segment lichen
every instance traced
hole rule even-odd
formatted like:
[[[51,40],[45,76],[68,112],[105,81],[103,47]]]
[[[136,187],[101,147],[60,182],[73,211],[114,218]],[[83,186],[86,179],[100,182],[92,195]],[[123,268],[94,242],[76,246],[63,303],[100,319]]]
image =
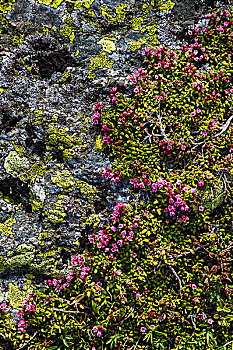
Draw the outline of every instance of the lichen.
[[[21,306],[22,301],[26,298],[29,293],[33,292],[33,290],[31,286],[31,281],[27,281],[24,290],[21,291],[17,286],[10,282],[8,286],[9,287],[9,291],[7,292],[5,297],[9,302],[14,309],[15,309]]]
[[[60,34],[64,37],[68,37],[70,41],[71,45],[73,43],[75,36],[75,31],[77,31],[77,27],[76,27],[72,18],[70,14],[66,11],[67,15],[65,20],[65,24],[66,23],[64,28],[60,30]]]
[[[18,154],[16,151],[11,151],[6,158],[4,163],[4,167],[6,170],[6,172],[14,177],[18,177],[21,176],[26,173],[26,171],[30,168],[30,164],[27,158]]]
[[[157,4],[157,5],[159,8],[160,12],[169,11],[171,11],[173,8],[175,4],[175,3],[170,0],[169,0],[164,3],[163,0],[160,0]]]
[[[57,171],[55,175],[51,177],[52,182],[56,184],[58,186],[64,188],[70,188],[70,190],[71,190],[75,189],[74,185],[75,183],[74,179],[71,175],[71,173],[67,170],[60,170],[62,171]]]
[[[80,221],[81,225],[92,225],[94,229],[95,228],[98,227],[100,220],[98,216],[99,215],[93,214],[92,214],[88,217],[82,217]]]
[[[93,187],[84,181],[77,181],[76,184],[77,188],[79,188],[81,193],[82,197],[86,197],[88,199],[93,200],[95,195],[97,192],[96,188],[94,187]]]
[[[15,234],[16,233],[12,232],[13,226],[16,222],[16,220],[13,216],[13,213],[11,217],[12,218],[7,219],[4,223],[0,223],[0,234],[3,236],[8,236],[13,237]]]
[[[98,44],[102,45],[103,50],[111,54],[112,52],[116,50],[116,48],[115,43],[111,40],[102,38],[98,43]]]
[[[14,4],[16,0],[0,0],[0,11],[4,13],[6,13],[12,9],[12,5]]]
[[[102,152],[106,147],[106,144],[103,144],[102,141],[103,140],[102,135],[97,135],[96,138],[95,146],[95,150],[98,152]]]
[[[90,58],[89,71],[88,78],[93,79],[95,78],[95,74],[93,74],[93,71],[97,68],[102,68],[104,67],[111,68],[114,62],[113,60],[109,60],[107,56],[104,51],[105,50],[101,50],[99,56],[92,57]]]
[[[133,17],[132,21],[131,19],[132,25],[132,29],[136,31],[140,30],[142,29],[141,22],[143,21],[143,17]]]

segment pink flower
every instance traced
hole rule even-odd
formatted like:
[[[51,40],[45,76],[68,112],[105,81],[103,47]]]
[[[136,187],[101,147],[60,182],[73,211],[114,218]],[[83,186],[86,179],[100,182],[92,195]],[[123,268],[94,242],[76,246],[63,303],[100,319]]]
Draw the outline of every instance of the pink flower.
[[[149,326],[152,330],[155,329],[156,326],[154,325],[149,325]]]
[[[183,144],[181,147],[182,150],[185,150],[186,148],[185,144],[184,146]]]
[[[203,206],[199,206],[199,211],[204,211],[204,207]]]
[[[201,181],[197,184],[200,186],[204,186],[204,181]]]
[[[123,224],[118,224],[120,225],[117,227],[122,228],[125,226]]]
[[[196,304],[198,302],[198,298],[194,298],[193,300]]]
[[[188,191],[189,190],[188,187],[184,186],[186,187],[183,187],[183,191]]]
[[[208,323],[211,324],[213,323],[213,321],[210,317],[210,319],[208,319]]]
[[[197,288],[198,287],[194,284],[192,284],[192,288],[193,290]]]
[[[207,131],[204,131],[203,134],[205,136],[207,136],[208,132],[207,134]]]
[[[99,331],[98,330],[98,327],[94,326],[96,327],[93,327],[92,331],[95,332]]]
[[[114,227],[111,227],[111,230],[114,232],[116,232],[117,228],[116,230],[116,227],[112,226]]]
[[[141,327],[140,330],[140,332],[144,333],[144,331],[145,333],[147,329],[145,327]]]
[[[138,293],[136,293],[136,299],[140,299],[141,295]]]
[[[202,316],[203,320],[207,318],[206,314],[202,314]]]
[[[136,253],[132,251],[132,255],[134,259],[137,255]]]
[[[119,271],[118,269],[116,272],[116,275],[120,275],[121,273],[120,269]]]
[[[123,244],[123,240],[118,240],[117,243],[118,245],[122,245]]]
[[[97,337],[101,337],[102,335],[102,334],[99,330],[97,333]]]
[[[137,228],[139,226],[137,225],[139,224],[135,223],[134,222],[133,227]]]

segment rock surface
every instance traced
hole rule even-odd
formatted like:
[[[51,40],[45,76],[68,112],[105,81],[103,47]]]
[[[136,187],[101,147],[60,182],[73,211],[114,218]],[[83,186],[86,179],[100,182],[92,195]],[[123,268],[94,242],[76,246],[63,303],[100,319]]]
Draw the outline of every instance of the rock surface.
[[[198,23],[201,15],[211,8],[230,6],[229,1],[186,0],[150,1],[125,0],[124,2],[112,0],[88,0],[76,1],[54,0],[0,0],[0,300],[10,300],[13,309],[20,305],[21,301],[31,289],[43,286],[43,280],[49,276],[63,276],[71,268],[70,259],[74,252],[83,250],[87,245],[87,234],[96,230],[106,223],[112,207],[120,200],[127,201],[127,181],[123,181],[116,185],[111,184],[102,178],[101,174],[104,166],[112,162],[106,149],[101,152],[102,148],[96,136],[91,117],[93,105],[98,101],[107,101],[110,88],[117,85],[119,89],[127,94],[130,88],[129,75],[143,63],[141,52],[146,45],[154,46],[162,44],[177,50],[185,39],[185,29]]]

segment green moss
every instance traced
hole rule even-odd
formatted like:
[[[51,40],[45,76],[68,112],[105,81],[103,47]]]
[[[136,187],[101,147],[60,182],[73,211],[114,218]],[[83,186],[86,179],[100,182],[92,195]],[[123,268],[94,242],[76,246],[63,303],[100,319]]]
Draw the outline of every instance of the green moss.
[[[16,152],[15,151],[11,151],[6,158],[4,164],[4,168],[6,169],[7,173],[13,176],[13,177],[17,177],[21,176],[27,172],[30,167],[30,164],[27,158],[20,155]]]
[[[102,143],[103,138],[102,135],[97,135],[96,137],[95,148],[97,152],[102,152],[106,147],[106,145]]]

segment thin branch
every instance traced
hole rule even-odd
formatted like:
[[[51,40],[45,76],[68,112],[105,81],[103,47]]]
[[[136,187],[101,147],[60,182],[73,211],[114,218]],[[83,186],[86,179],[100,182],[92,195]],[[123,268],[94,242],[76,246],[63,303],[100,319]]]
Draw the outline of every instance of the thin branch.
[[[219,136],[224,133],[225,133],[228,128],[230,124],[232,119],[233,119],[233,115],[232,115],[223,126],[222,131],[221,129],[220,133],[217,134],[212,137],[211,140]]]
[[[141,336],[140,336],[133,350],[135,350],[141,338]]]
[[[124,347],[128,341],[129,339],[128,335],[127,338],[124,344],[123,345],[123,349]]]
[[[196,329],[196,324],[194,322],[193,317],[196,317],[192,315],[190,315],[191,321],[195,329]]]
[[[167,137],[165,132],[166,124],[163,128],[162,122],[160,108],[160,102],[158,102],[159,112],[158,110],[158,114],[157,116],[160,124],[159,128],[160,127],[161,134],[163,137]]]
[[[168,266],[171,270],[177,279],[179,283],[179,287],[180,289],[179,294],[181,295],[182,290],[182,286],[181,281],[179,277],[176,272],[171,265],[168,265]]]
[[[86,312],[72,311],[71,311],[60,309],[53,308],[53,311],[56,311],[65,313],[80,314],[86,314]]]
[[[232,343],[233,343],[233,340],[223,345],[223,347],[224,347]]]
[[[19,348],[16,350],[21,350],[25,348],[35,337],[38,333],[38,331],[36,331],[30,339],[26,342]]]

